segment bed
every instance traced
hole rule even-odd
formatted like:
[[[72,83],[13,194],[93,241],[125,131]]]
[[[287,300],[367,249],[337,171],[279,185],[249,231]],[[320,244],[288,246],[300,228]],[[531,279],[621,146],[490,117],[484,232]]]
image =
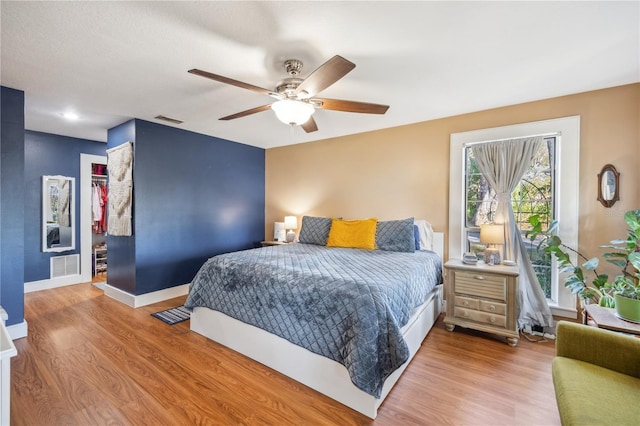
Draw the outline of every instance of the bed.
[[[419,250],[404,252],[326,246],[321,244],[298,243],[272,246],[215,256],[204,264],[192,282],[185,306],[192,308],[191,325],[192,330],[266,365],[372,418],[376,417],[378,408],[419,348],[422,341],[441,312],[442,300],[442,234],[433,234],[435,250]],[[305,223],[304,218],[300,236],[302,242]]]

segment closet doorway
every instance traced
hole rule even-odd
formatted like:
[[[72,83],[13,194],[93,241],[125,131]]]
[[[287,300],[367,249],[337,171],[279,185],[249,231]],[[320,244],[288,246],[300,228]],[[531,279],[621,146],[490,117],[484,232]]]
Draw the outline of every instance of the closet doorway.
[[[81,239],[81,272],[82,282],[92,282],[101,288],[107,283],[107,276],[106,214],[107,208],[107,157],[87,154],[81,154],[81,189],[81,217],[80,229]]]

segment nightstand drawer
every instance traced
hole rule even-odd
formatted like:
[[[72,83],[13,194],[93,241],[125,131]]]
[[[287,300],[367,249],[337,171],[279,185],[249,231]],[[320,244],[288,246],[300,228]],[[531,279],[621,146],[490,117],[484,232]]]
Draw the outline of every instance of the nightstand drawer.
[[[506,317],[502,315],[492,314],[485,312],[477,311],[463,308],[459,307],[454,307],[454,316],[459,318],[476,321],[477,322],[488,324],[498,327],[506,328]]]
[[[459,293],[486,298],[506,301],[507,287],[507,277],[500,275],[488,274],[480,272],[455,271],[455,293]]]
[[[477,299],[459,296],[455,296],[455,305],[458,306],[471,309],[479,310],[480,308],[480,301]]]
[[[507,305],[503,303],[492,302],[483,300],[480,300],[480,310],[496,314],[506,315],[507,309]]]

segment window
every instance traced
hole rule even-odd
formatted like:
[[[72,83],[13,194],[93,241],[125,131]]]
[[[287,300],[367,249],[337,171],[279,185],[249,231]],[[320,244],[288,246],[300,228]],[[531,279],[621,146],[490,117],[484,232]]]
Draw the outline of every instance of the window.
[[[554,202],[556,143],[556,137],[548,137],[537,152],[529,168],[511,196],[512,205],[516,222],[520,230],[534,268],[543,291],[547,299],[551,299],[553,284],[550,259],[544,259],[536,249],[536,243],[532,244],[524,235],[529,228],[529,217],[535,214],[539,216],[542,223],[548,226],[555,218],[556,207]],[[479,242],[480,225],[492,222],[496,211],[496,194],[479,170],[470,145],[464,149],[465,167],[464,175],[465,191],[465,206],[464,231],[466,246],[465,251],[470,251],[481,257],[486,246]]]
[[[562,118],[483,129],[451,134],[450,147],[449,204],[449,223],[447,253],[449,258],[461,258],[467,247],[465,199],[466,195],[465,176],[465,147],[470,144],[509,139],[514,139],[542,135],[546,137],[555,137],[556,155],[554,159],[556,164],[554,177],[556,190],[553,194],[556,218],[559,224],[558,232],[561,239],[570,246],[578,246],[579,198],[580,116],[572,116]],[[553,281],[562,283],[557,269],[552,262],[551,269],[552,286],[549,304],[554,315],[576,318],[576,297],[562,285],[553,284]]]

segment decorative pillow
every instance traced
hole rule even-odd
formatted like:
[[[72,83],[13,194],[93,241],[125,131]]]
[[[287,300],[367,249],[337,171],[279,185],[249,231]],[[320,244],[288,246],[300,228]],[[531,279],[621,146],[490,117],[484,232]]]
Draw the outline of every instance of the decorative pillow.
[[[414,252],[416,248],[416,241],[414,231],[414,217],[402,220],[382,221],[378,223],[376,234],[376,245],[379,250],[402,252]]]
[[[414,224],[413,228],[414,230],[415,249],[419,251],[421,248],[420,243],[420,234],[418,226]]]
[[[307,216],[303,216],[299,237],[299,242],[302,243],[313,244],[325,246],[327,244],[327,240],[331,226],[332,220],[331,218]]]
[[[415,220],[414,223],[418,228],[420,236],[420,250],[433,250],[433,229],[431,224],[425,220]]]
[[[349,220],[333,219],[326,246],[329,247],[338,247],[357,248],[374,250],[376,242],[376,229],[378,221],[375,218],[360,220]]]

